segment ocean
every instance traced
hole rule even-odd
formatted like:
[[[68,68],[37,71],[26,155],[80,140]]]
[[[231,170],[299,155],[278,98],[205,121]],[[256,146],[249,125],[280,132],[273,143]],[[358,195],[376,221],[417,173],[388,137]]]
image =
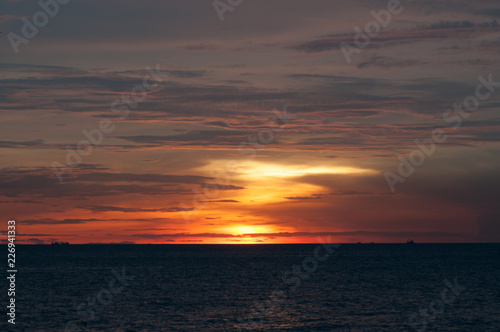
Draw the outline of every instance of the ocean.
[[[66,246],[16,245],[16,325],[8,324],[6,314],[0,326],[1,331],[297,331],[500,331],[500,244],[345,244],[338,246],[306,244],[302,245],[70,245]],[[8,280],[4,279],[3,303],[7,305]]]

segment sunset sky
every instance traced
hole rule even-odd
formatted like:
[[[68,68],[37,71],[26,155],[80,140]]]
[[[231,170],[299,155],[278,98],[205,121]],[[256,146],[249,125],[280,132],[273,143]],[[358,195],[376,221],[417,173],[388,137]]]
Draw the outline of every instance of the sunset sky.
[[[18,239],[26,243],[48,243],[55,241],[79,243],[314,243],[320,237],[336,242],[469,242],[500,242],[500,86],[457,126],[442,117],[447,111],[476,93],[480,76],[500,83],[500,5],[497,0],[443,0],[401,1],[401,10],[365,47],[352,54],[349,64],[340,48],[341,42],[354,45],[355,29],[375,20],[369,12],[387,9],[387,1],[247,0],[225,13],[222,22],[211,1],[117,1],[75,0],[60,6],[58,13],[15,53],[8,36],[9,32],[22,36],[23,16],[30,20],[41,9],[36,1],[1,0],[0,34],[0,209],[3,220],[16,219]],[[396,183],[394,193],[386,181],[387,171],[398,175],[399,157],[407,159],[417,147],[415,140],[431,139],[435,129],[443,129],[447,137],[404,182]],[[109,119],[114,127],[77,165],[67,165],[68,148],[76,152],[78,142],[87,139],[81,131],[98,130],[102,119]],[[125,102],[113,103],[143,84],[146,76],[152,89],[124,117]],[[53,165],[68,166],[58,180]],[[252,138],[260,146],[251,151]],[[285,111],[288,117],[276,120]]]

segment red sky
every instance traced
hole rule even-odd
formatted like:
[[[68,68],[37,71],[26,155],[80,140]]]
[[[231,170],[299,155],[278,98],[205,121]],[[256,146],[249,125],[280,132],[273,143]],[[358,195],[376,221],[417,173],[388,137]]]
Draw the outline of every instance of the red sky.
[[[49,243],[53,241],[85,243],[311,243],[329,235],[334,242],[462,242],[500,242],[500,176],[500,118],[498,112],[500,96],[498,1],[461,1],[406,2],[402,11],[347,60],[339,45],[356,45],[355,27],[363,27],[373,19],[369,11],[386,10],[386,1],[361,1],[342,5],[320,1],[247,1],[225,14],[222,23],[210,1],[131,2],[133,1],[89,1],[64,5],[53,19],[15,53],[8,37],[9,32],[22,35],[22,16],[31,17],[40,9],[36,3],[8,1],[0,18],[3,25],[0,53],[0,210],[4,220],[15,219],[21,243]],[[410,176],[402,176],[398,166],[418,149],[417,142],[431,139],[438,129],[447,140],[436,144]],[[479,95],[483,96],[474,111],[467,112],[463,102]],[[78,151],[81,140],[95,140],[91,147]],[[388,173],[400,177],[392,189],[387,181]]]

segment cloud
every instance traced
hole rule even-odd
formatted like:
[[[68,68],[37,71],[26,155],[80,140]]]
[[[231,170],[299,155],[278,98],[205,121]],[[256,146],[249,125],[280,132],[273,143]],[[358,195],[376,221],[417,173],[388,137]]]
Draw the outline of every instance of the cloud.
[[[133,245],[137,244],[133,241],[122,241],[118,242],[90,242],[86,244],[93,245]]]
[[[496,31],[499,27],[497,21],[479,23],[475,23],[468,21],[442,21],[428,25],[416,27],[404,30],[399,30],[383,31],[378,35],[371,38],[369,43],[365,49],[368,49],[397,46],[410,43],[417,43],[441,40],[458,39],[463,39],[475,37],[487,32]],[[288,48],[296,51],[310,53],[317,53],[331,51],[340,51],[340,44],[345,43],[350,45],[354,45],[355,32],[347,34],[335,34],[309,41],[288,46]]]
[[[218,47],[214,45],[210,45],[201,43],[202,44],[188,45],[184,46],[183,48],[190,51],[197,51],[210,50],[210,51],[218,49],[216,48]]]
[[[293,197],[285,197],[286,199],[291,200],[309,200],[320,199],[322,198],[318,196],[304,197],[300,196],[297,196]]]
[[[15,221],[21,222],[26,225],[67,225],[82,224],[98,222],[100,223],[115,222],[155,222],[159,223],[170,222],[172,221],[168,218],[145,218],[123,219],[108,219],[86,218],[63,219],[43,218],[38,219],[28,219],[22,220],[20,219]]]
[[[16,233],[16,236],[23,237],[49,237],[60,236],[60,234],[47,234],[29,233]],[[71,237],[77,236],[79,235],[73,234],[64,234],[64,236]],[[0,234],[7,236],[7,231],[3,231],[5,232],[0,232]]]
[[[207,125],[217,126],[222,127],[229,128],[230,126],[224,122],[220,121],[212,121],[210,122],[206,122]]]
[[[150,238],[188,238],[192,237],[201,238],[219,238],[266,237],[282,238],[299,237],[313,237],[330,236],[334,237],[353,236],[375,236],[390,237],[399,239],[414,238],[463,238],[468,235],[464,233],[452,232],[414,232],[408,231],[402,232],[392,231],[367,231],[361,230],[359,231],[325,232],[290,232],[268,233],[253,233],[236,235],[223,233],[184,233],[162,234],[136,234],[130,235],[131,237]]]
[[[7,23],[13,21],[19,20],[23,18],[22,17],[11,14],[1,14],[0,17],[0,23]]]
[[[180,78],[198,78],[205,77],[208,71],[206,70],[179,69],[161,69],[160,75],[166,79],[171,77]],[[126,71],[118,71],[113,73],[121,75],[130,76],[137,76],[142,79],[148,72],[144,70],[128,70]]]
[[[53,225],[72,224],[83,224],[89,222],[104,221],[100,219],[68,219],[58,220],[50,218],[46,218],[42,219],[29,219],[20,221],[24,224],[29,225],[41,224],[46,225]]]
[[[477,11],[478,14],[491,17],[494,18],[500,18],[500,8],[486,8],[488,9],[483,9],[479,11]]]
[[[202,185],[213,178],[200,176],[184,175],[146,174],[97,172],[93,171],[104,167],[98,165],[86,164],[81,169],[77,168],[66,177],[61,184],[49,168],[21,169],[4,169],[0,176],[0,196],[11,197],[57,197],[61,198],[70,197],[78,197],[83,198],[88,197],[111,196],[122,194],[160,195],[180,195],[193,193],[186,186],[193,185]],[[242,189],[242,187],[227,185],[219,188],[229,190]]]
[[[166,136],[123,136],[118,138],[123,139],[137,143],[152,145],[167,145],[165,144],[192,145],[199,144],[206,145],[212,145],[216,144],[222,146],[238,146],[245,140],[248,135],[252,134],[252,132],[229,130],[201,130],[199,131],[194,131],[178,135]]]
[[[141,212],[171,212],[188,211],[192,211],[194,208],[180,208],[176,207],[166,208],[130,208],[111,206],[90,206],[81,208],[89,210],[95,213],[110,212],[136,213]]]
[[[195,184],[201,184],[208,180],[212,179],[212,178],[200,176],[182,175],[173,175],[151,174],[123,173],[115,173],[102,172],[98,173],[90,173],[79,175],[71,180],[74,181],[119,182],[140,182],[163,183],[172,183]]]
[[[36,238],[28,238],[30,239],[25,239],[24,242],[26,243],[37,244],[35,245],[45,244],[45,240],[43,240]]]
[[[495,19],[491,22],[476,23],[469,21],[441,21],[430,25],[426,29],[432,30],[453,29],[459,29],[482,28],[498,28],[499,26],[498,22]]]
[[[368,59],[358,63],[357,66],[360,69],[372,67],[378,67],[382,68],[386,70],[396,67],[400,68],[404,67],[408,67],[417,65],[421,65],[425,63],[421,61],[412,59],[400,60],[388,57],[374,55]]]
[[[43,141],[43,140],[38,139],[40,140],[25,141],[21,142],[7,141],[0,141],[0,148],[22,148],[26,147],[29,148],[46,146]]]

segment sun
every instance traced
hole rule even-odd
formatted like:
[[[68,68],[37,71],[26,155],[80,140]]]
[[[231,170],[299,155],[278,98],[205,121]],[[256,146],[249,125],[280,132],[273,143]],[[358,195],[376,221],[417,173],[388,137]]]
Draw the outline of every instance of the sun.
[[[243,226],[238,228],[238,235],[247,234],[251,234],[256,233],[256,230],[252,227],[247,226]]]

